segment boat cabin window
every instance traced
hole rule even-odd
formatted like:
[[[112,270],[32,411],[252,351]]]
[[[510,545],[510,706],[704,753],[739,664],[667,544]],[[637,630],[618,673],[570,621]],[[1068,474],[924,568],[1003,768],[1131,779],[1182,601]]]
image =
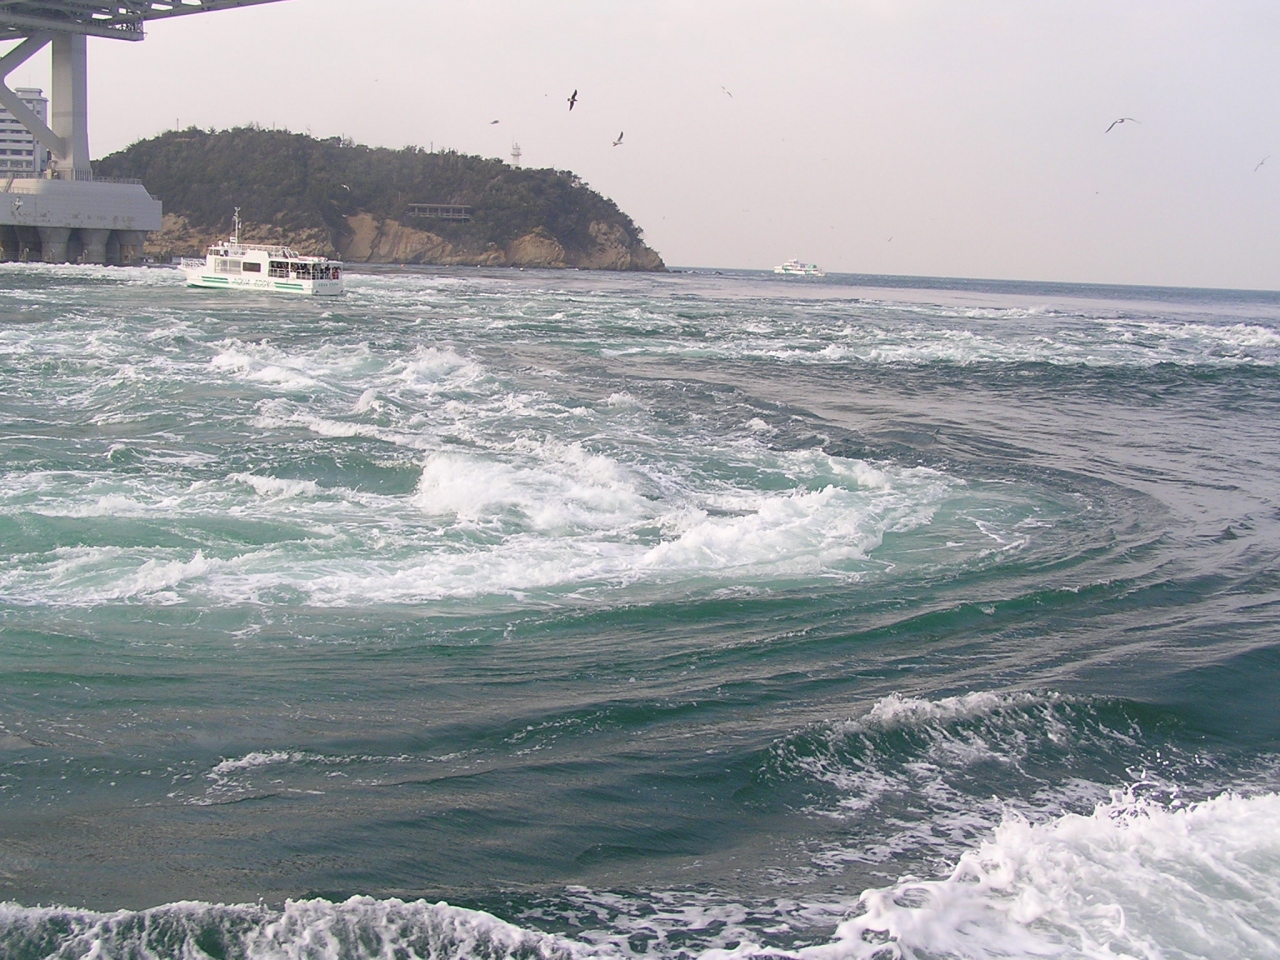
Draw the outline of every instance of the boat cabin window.
[[[243,261],[243,271],[246,272],[260,273],[262,268],[260,263],[253,261]]]
[[[287,279],[289,274],[288,266],[287,262],[278,260],[270,260],[268,266],[268,273],[269,277]]]
[[[238,274],[242,272],[242,265],[243,261],[235,259],[217,258],[215,261],[215,272],[227,274]]]
[[[300,263],[295,265],[297,279],[312,279],[312,268],[311,264],[305,263]]]

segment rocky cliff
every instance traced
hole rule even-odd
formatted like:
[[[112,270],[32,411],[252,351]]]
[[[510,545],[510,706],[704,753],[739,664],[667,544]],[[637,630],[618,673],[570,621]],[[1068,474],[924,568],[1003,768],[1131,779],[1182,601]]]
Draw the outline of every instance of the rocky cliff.
[[[341,258],[346,262],[585,268],[615,270],[663,270],[663,261],[641,238],[641,230],[612,203],[567,171],[516,169],[496,160],[410,148],[395,151],[283,132],[243,128],[221,132],[173,131],[133,145],[96,163],[100,176],[140,178],[165,204],[164,229],[152,235],[146,252],[157,257],[202,256],[208,244],[227,235],[234,206],[242,207],[244,241],[287,244],[300,252]],[[471,217],[463,222],[417,216],[415,204],[466,205]]]

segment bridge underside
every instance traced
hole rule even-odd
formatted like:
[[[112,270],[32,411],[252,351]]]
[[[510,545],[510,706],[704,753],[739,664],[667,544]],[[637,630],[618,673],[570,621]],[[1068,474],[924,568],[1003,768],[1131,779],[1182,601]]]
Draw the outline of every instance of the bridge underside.
[[[0,0],[0,40],[26,37],[38,32],[65,32],[83,35],[132,40],[143,40],[145,21],[273,2],[278,0],[113,0],[109,3],[98,0]]]
[[[0,41],[20,41],[0,58],[0,104],[51,152],[50,167],[34,181],[10,177],[0,193],[0,259],[25,259],[35,251],[47,262],[75,259],[77,248],[84,259],[99,263],[112,260],[112,249],[121,262],[139,254],[145,232],[161,229],[161,205],[139,184],[109,184],[94,182],[88,144],[86,39],[91,36],[137,41],[143,39],[145,21],[279,1],[273,0],[0,0]],[[52,49],[52,79],[50,124],[44,123],[7,85],[8,74],[47,46]]]

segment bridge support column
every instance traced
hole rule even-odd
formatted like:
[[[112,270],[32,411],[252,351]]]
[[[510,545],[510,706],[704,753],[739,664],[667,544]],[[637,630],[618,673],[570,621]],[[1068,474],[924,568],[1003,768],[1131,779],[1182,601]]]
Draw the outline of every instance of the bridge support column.
[[[116,231],[119,247],[118,263],[125,265],[140,261],[143,256],[143,249],[146,238],[146,231]]]
[[[58,177],[69,180],[92,180],[88,140],[87,111],[87,52],[85,35],[59,32],[52,35],[52,131],[62,142],[64,150],[58,157]]]
[[[18,259],[19,251],[19,239],[15,227],[6,225],[0,227],[0,261],[14,261]]]
[[[47,227],[37,227],[42,249],[42,260],[47,263],[63,263],[67,261],[67,250],[71,232],[71,228]]]
[[[16,226],[15,230],[18,237],[18,254],[17,259],[21,262],[26,262],[39,260],[41,243],[39,232],[37,228],[26,226]]]
[[[107,260],[107,249],[111,231],[104,229],[80,229],[80,236],[82,247],[81,262],[95,264],[105,264]]]

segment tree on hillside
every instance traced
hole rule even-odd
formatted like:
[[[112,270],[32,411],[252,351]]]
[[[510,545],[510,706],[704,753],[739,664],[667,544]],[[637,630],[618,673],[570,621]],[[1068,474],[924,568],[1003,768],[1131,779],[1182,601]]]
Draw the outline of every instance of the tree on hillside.
[[[164,203],[166,212],[179,214],[195,227],[228,230],[234,206],[240,206],[246,222],[275,224],[287,231],[323,228],[336,238],[348,230],[347,217],[362,212],[423,227],[461,247],[480,250],[489,244],[502,245],[540,228],[568,249],[581,249],[591,244],[591,223],[600,222],[620,227],[627,240],[638,243],[642,233],[619,208],[568,171],[514,168],[500,161],[448,151],[437,153],[410,146],[400,150],[362,146],[340,138],[318,139],[302,134],[243,127],[218,132],[189,128],[140,141],[97,162],[95,169],[100,176],[138,178]],[[409,212],[410,203],[467,204],[473,209],[468,222],[434,221],[419,224]]]

